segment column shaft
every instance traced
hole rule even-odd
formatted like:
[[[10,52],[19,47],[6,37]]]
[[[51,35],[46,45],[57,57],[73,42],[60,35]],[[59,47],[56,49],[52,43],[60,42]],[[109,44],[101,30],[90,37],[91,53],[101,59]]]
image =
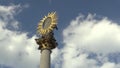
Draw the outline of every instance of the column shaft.
[[[50,55],[51,51],[47,49],[43,49],[45,50],[42,50],[41,54],[40,63],[40,68],[50,68]]]

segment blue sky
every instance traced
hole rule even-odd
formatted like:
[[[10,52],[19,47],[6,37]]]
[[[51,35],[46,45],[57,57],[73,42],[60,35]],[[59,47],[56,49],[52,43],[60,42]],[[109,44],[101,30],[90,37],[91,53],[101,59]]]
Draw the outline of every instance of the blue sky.
[[[26,1],[20,0],[0,0],[0,4],[3,5],[8,5],[12,4],[16,5],[20,4],[21,5],[26,5],[30,6],[28,8],[24,8],[22,12],[21,12],[15,16],[16,19],[21,22],[20,25],[21,27],[19,28],[23,31],[28,31],[30,36],[36,33],[36,30],[35,30],[38,23],[43,16],[47,15],[48,12],[56,11],[58,15],[58,23],[59,31],[61,31],[57,33],[61,33],[63,29],[61,29],[67,27],[68,24],[69,26],[69,22],[81,13],[81,14],[88,15],[89,13],[94,14],[96,14],[100,16],[104,16],[109,17],[109,18],[114,20],[117,21],[120,19],[120,15],[118,14],[120,11],[119,7],[120,5],[120,1],[118,0],[114,1],[112,0],[106,1],[108,0],[103,1],[105,0],[98,0],[100,1],[92,0],[93,1],[87,0],[69,0],[71,1],[65,0],[50,0],[52,1],[48,0],[35,0],[37,1],[29,0],[24,0]],[[59,37],[62,34],[58,34]],[[26,27],[27,25],[27,29]]]
[[[120,53],[120,24],[120,13],[119,15],[120,10],[119,5],[120,7],[120,1],[118,0],[87,0],[0,0],[0,35],[1,33],[0,42],[0,68],[38,68],[39,66],[39,56],[40,58],[39,52],[37,49],[38,47],[34,40],[37,36],[36,35],[36,30],[38,22],[46,15],[50,12],[55,11],[57,12],[58,18],[58,31],[55,30],[55,36],[59,44],[58,48],[54,49],[52,54],[51,57],[52,58],[51,63],[52,68],[105,68],[120,68],[120,57],[119,59]]]
[[[107,0],[106,1],[102,0],[97,1],[95,0],[89,1],[91,0],[69,0],[71,1],[63,0],[65,1],[59,0],[51,0],[51,2],[48,0],[35,0],[37,1],[29,0],[23,0],[25,1],[21,0],[0,0],[0,4],[3,5],[8,5],[13,4],[18,5],[18,4],[22,5],[26,5],[26,3],[29,7],[22,10],[24,11],[20,12],[17,16],[16,14],[16,19],[22,23],[20,23],[21,25],[21,30],[27,31],[31,31],[32,30],[31,34],[35,34],[35,31],[37,24],[41,18],[45,15],[47,15],[48,12],[55,11],[57,12],[59,18],[58,22],[60,23],[58,23],[59,25],[57,26],[62,27],[58,29],[64,28],[68,25],[71,20],[72,19],[73,19],[81,13],[82,14],[86,15],[90,13],[95,14],[102,16],[106,16],[110,18],[111,19],[115,20],[119,20],[120,16],[118,13],[120,12],[119,5],[120,7],[119,2],[119,0],[114,0],[116,1],[111,0],[107,1]],[[25,27],[28,26],[27,28]]]

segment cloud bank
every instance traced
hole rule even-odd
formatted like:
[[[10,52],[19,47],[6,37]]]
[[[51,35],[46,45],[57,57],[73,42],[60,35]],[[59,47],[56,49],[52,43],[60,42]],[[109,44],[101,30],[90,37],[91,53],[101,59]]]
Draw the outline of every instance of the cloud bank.
[[[19,30],[19,21],[17,21],[14,17],[17,13],[17,12],[21,11],[22,8],[21,5],[16,5],[6,6],[0,5],[0,67],[4,68],[8,67],[9,68],[35,68],[39,67],[39,57],[40,57],[38,49],[37,51],[37,46],[34,40],[36,36],[34,36],[30,38],[27,35],[27,33],[24,33],[20,31],[17,31],[18,28]]]
[[[93,15],[89,14],[86,18],[82,15],[80,15],[70,22],[70,24],[65,30],[64,28],[63,35],[63,40],[64,44],[65,44],[62,52],[63,54],[63,63],[62,68],[120,68],[120,63],[119,59],[115,59],[115,58],[119,58],[120,48],[120,25],[119,25],[115,22],[110,20],[105,17],[104,17],[100,19],[96,19],[96,15]]]

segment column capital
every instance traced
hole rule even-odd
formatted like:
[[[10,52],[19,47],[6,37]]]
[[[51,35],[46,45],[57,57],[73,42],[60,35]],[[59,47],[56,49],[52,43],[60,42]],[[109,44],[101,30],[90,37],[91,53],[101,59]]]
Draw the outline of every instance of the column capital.
[[[37,39],[35,39],[37,44],[39,45],[39,49],[38,47],[39,50],[46,49],[52,49],[56,48],[58,44],[57,43],[53,35],[54,35],[52,31],[51,33],[45,35]]]

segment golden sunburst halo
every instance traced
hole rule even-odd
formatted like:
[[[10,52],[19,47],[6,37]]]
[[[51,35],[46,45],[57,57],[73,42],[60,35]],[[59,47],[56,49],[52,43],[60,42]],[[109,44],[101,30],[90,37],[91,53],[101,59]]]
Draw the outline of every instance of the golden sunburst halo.
[[[57,23],[57,17],[56,12],[51,12],[50,14],[49,12],[47,16],[46,16],[41,20],[40,21],[38,24],[37,31],[38,33],[43,35],[51,32],[51,30],[52,32],[55,27],[56,27]]]

